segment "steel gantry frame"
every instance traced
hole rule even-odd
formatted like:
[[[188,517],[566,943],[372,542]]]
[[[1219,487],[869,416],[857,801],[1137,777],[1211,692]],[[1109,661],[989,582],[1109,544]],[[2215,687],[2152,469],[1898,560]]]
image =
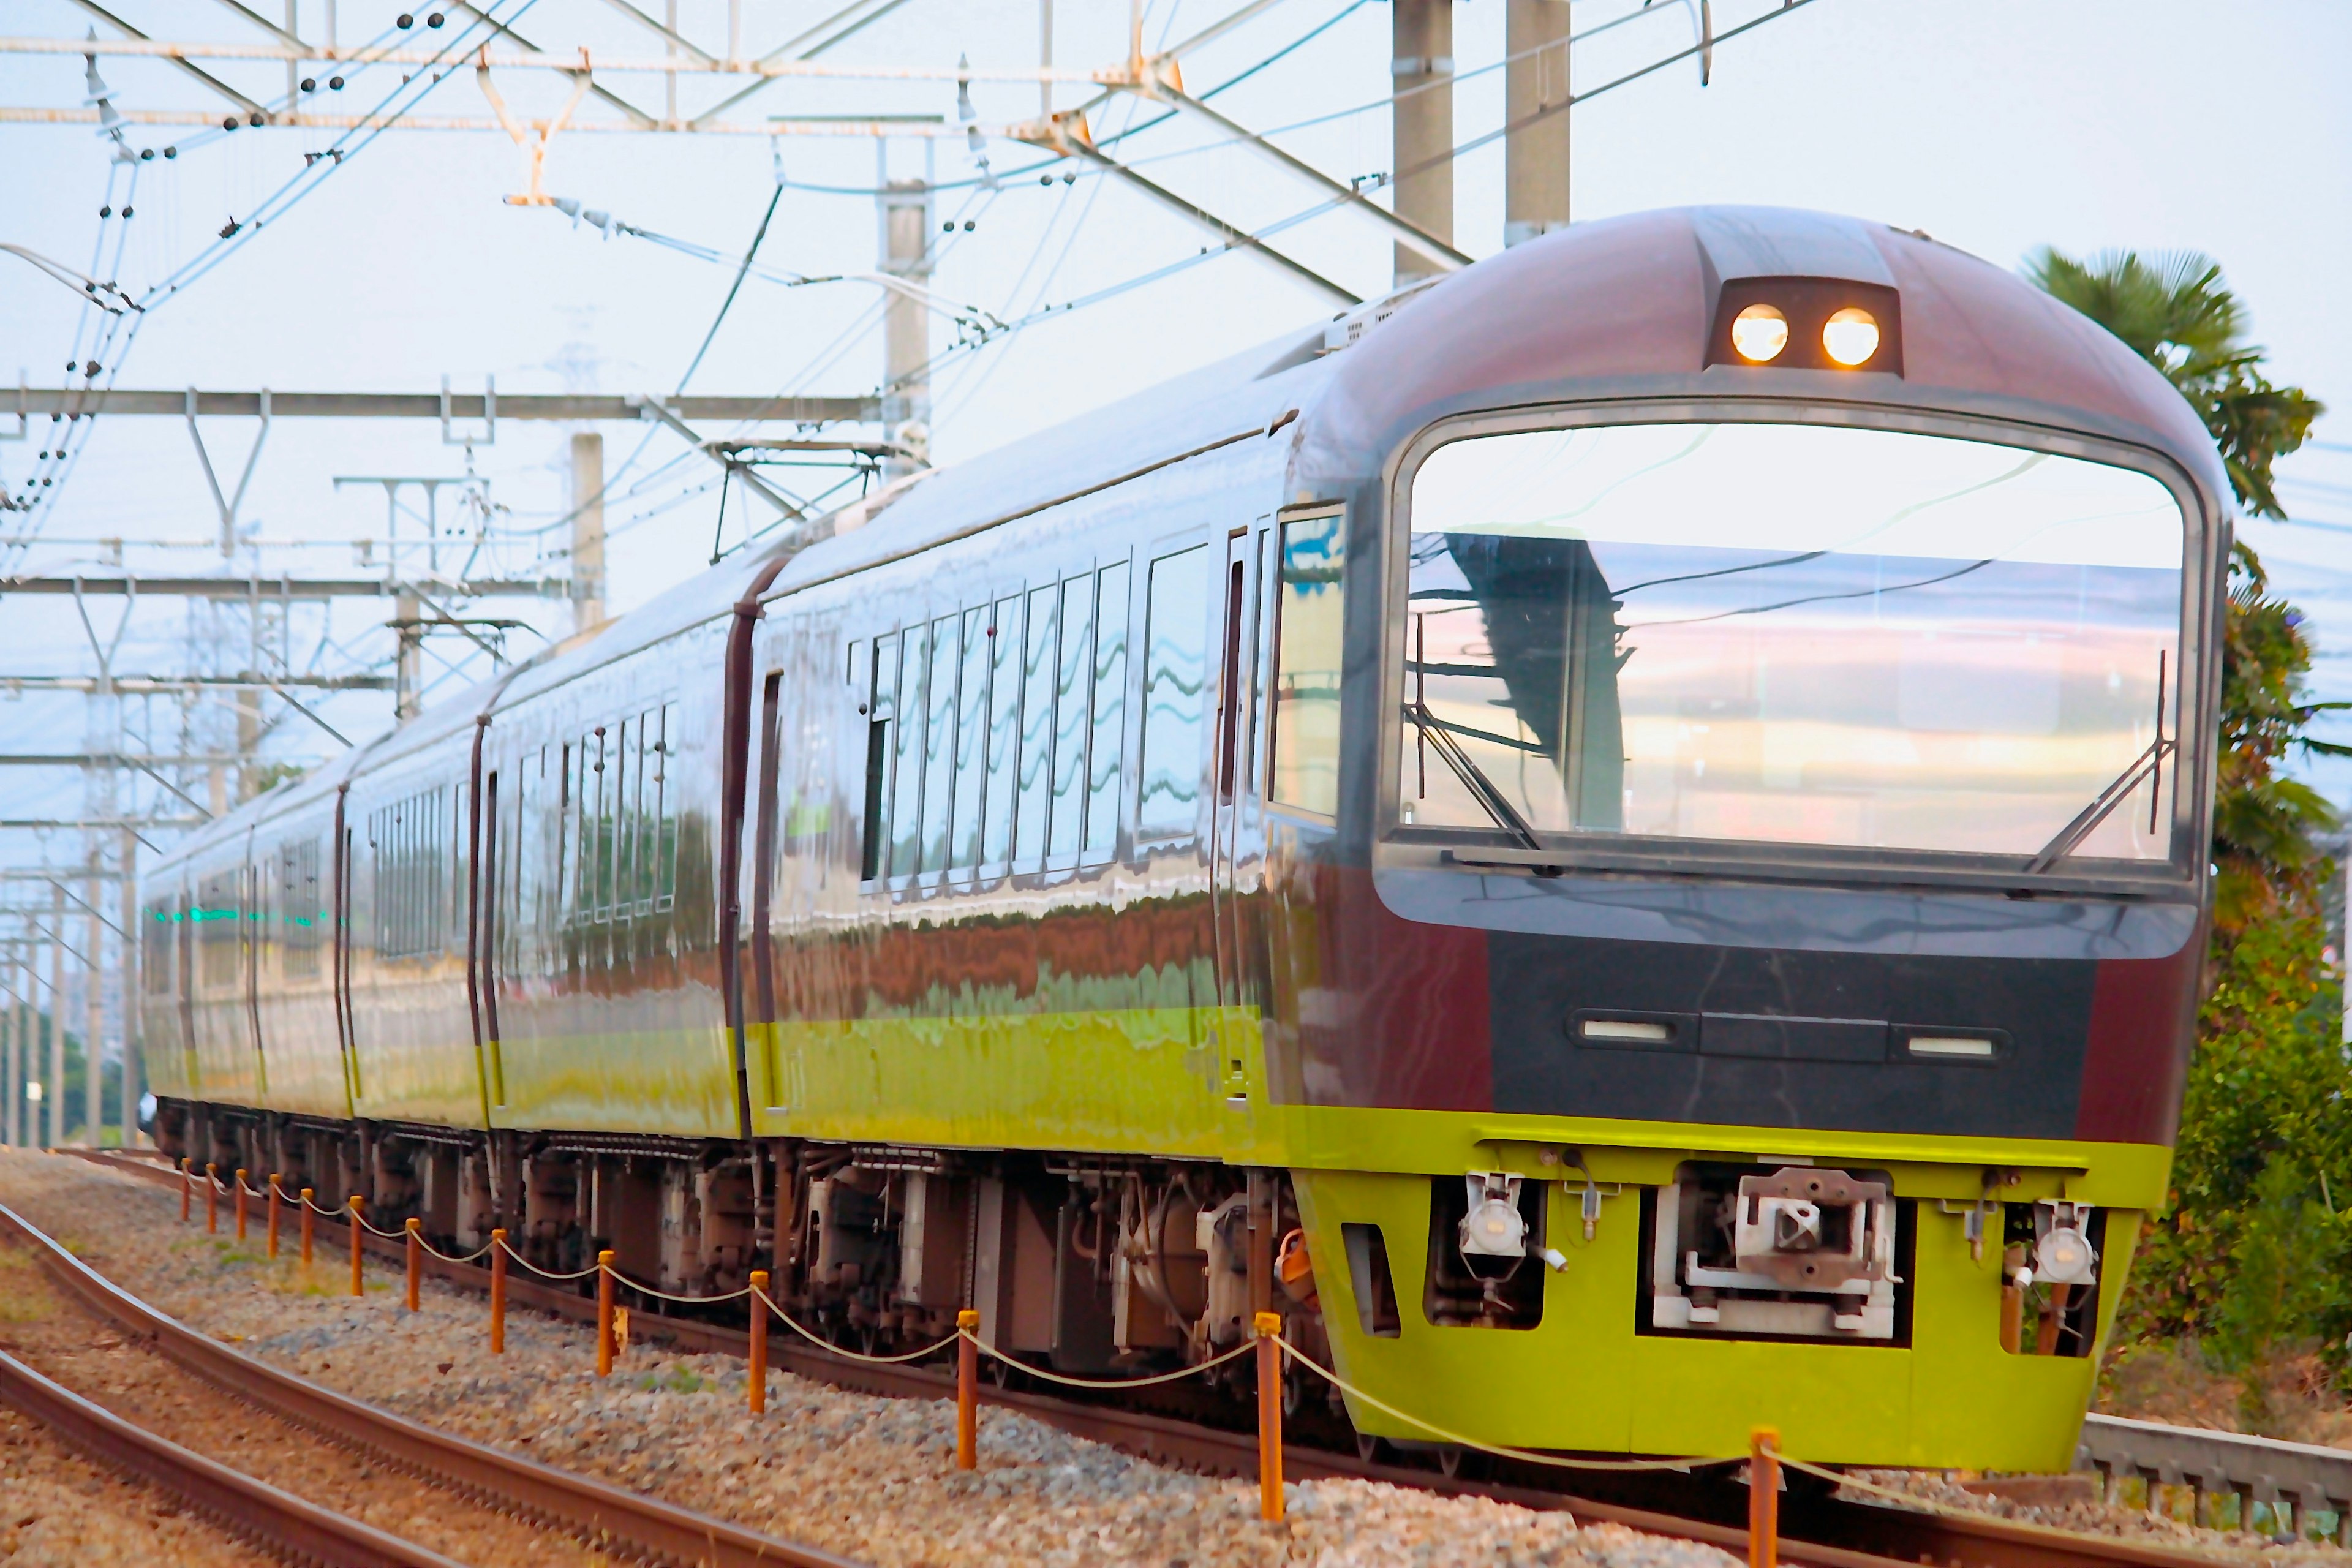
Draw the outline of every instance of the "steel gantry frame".
[[[452,393],[314,393],[123,390],[91,384],[0,391],[0,416],[73,424],[104,416],[169,416],[186,419],[209,484],[225,557],[236,554],[241,495],[276,417],[438,418],[446,442],[495,440],[497,418],[661,424],[736,483],[811,534],[807,507],[753,470],[755,453],[789,443],[706,438],[705,423],[879,424],[884,437],[857,449],[893,476],[927,461],[935,177],[891,179],[887,141],[966,139],[987,184],[986,139],[1024,142],[1118,182],[1212,234],[1223,248],[1249,251],[1344,309],[1362,303],[1355,292],[1271,245],[1257,234],[1148,176],[1090,134],[1087,116],[1122,94],[1164,106],[1160,120],[1183,116],[1313,190],[1322,206],[1378,228],[1393,246],[1395,283],[1407,287],[1469,264],[1454,236],[1454,162],[1465,151],[1504,141],[1506,246],[1564,226],[1570,216],[1570,42],[1636,19],[1631,13],[1571,37],[1569,0],[1506,0],[1506,59],[1504,129],[1458,144],[1454,132],[1453,0],[1391,0],[1391,57],[1381,101],[1392,120],[1391,172],[1341,182],[1237,119],[1183,89],[1179,59],[1276,6],[1280,0],[1248,0],[1169,48],[1145,49],[1140,0],[1131,0],[1126,59],[1089,69],[1055,68],[1052,0],[1040,0],[1038,65],[1029,68],[841,63],[820,58],[908,1],[854,0],[766,49],[746,52],[740,0],[730,0],[724,45],[696,38],[629,0],[605,0],[659,55],[547,46],[467,0],[444,6],[467,42],[437,49],[385,35],[355,48],[337,39],[332,0],[307,39],[289,0],[283,27],[235,0],[221,3],[265,37],[207,43],[150,37],[94,0],[72,1],[119,37],[0,38],[0,54],[84,56],[91,95],[77,107],[0,108],[0,122],[97,123],[131,160],[121,127],[142,124],[501,132],[514,138],[531,163],[529,205],[560,205],[610,233],[641,232],[542,194],[538,164],[559,132],[872,137],[885,151],[877,185],[887,346],[882,387],[869,397],[730,398],[682,394],[666,398]],[[342,740],[293,693],[392,689],[398,711],[414,710],[425,635],[446,628],[484,643],[457,605],[488,596],[569,597],[575,629],[604,616],[602,435],[572,437],[570,571],[565,577],[451,578],[403,571],[396,553],[379,577],[26,574],[0,579],[0,593],[71,595],[101,665],[97,677],[0,673],[0,694],[81,692],[99,706],[126,696],[236,697],[236,750],[124,744],[120,726],[76,749],[0,755],[0,769],[71,768],[107,781],[75,818],[0,817],[0,829],[37,827],[121,836],[121,869],[107,868],[94,841],[81,874],[93,892],[108,879],[131,892],[139,828],[187,827],[210,814],[164,774],[251,761],[265,693]],[[113,675],[84,601],[109,595],[179,598],[254,616],[254,658],[241,673]],[[393,674],[267,670],[258,618],[298,603],[391,598],[401,650]],[[960,116],[727,119],[779,81],[955,84]],[[310,66],[357,75],[375,67],[433,81],[468,67],[492,115],[414,113],[418,92],[358,115],[317,113]],[[98,59],[161,59],[233,110],[117,109],[99,81]],[[556,74],[572,87],[562,113],[517,122],[492,82],[497,72]],[[225,485],[195,425],[199,417],[255,417],[261,426],[235,488]],[[972,82],[1037,85],[1038,117],[1003,124],[979,122],[967,93]],[[140,771],[201,815],[164,817],[116,804],[111,779]],[[1702,0],[1695,45],[1591,90],[1602,92],[1696,54],[1704,84],[1718,34]],[[141,306],[117,286],[24,255],[116,314]],[[285,93],[249,91],[215,71],[253,64],[284,66]],[[647,108],[609,83],[652,79],[663,101]],[[1056,110],[1053,89],[1064,83],[1093,89],[1076,108]],[[680,92],[716,87],[698,109],[680,109]],[[573,118],[583,102],[618,120]],[[128,901],[121,931],[136,930]]]

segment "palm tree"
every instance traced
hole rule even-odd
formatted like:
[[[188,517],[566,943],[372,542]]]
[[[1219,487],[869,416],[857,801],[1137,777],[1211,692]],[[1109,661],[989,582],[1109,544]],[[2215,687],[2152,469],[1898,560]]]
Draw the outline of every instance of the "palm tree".
[[[2277,772],[2288,752],[2352,756],[2352,748],[2315,740],[2304,731],[2319,713],[2352,704],[2302,700],[2313,651],[2301,612],[2270,592],[2266,573],[2251,546],[2234,547],[2223,663],[2221,740],[2213,848],[2222,873],[2217,891],[2217,933],[2225,945],[2258,917],[2315,909],[2326,864],[2311,836],[2337,826],[2338,815],[2316,791]],[[2045,245],[2028,258],[2025,273],[2044,290],[2105,326],[2166,375],[2190,403],[2213,436],[2238,500],[2257,516],[2284,520],[2273,490],[2273,462],[2302,445],[2325,406],[2300,388],[2274,386],[2261,372],[2267,351],[2244,342],[2247,309],[2225,282],[2219,264],[2201,253],[2106,250],[2080,261]]]
[[[2107,328],[2170,379],[2195,408],[2216,441],[2238,500],[2257,516],[2281,521],[2285,518],[2273,492],[2273,462],[2300,447],[2326,407],[2300,388],[2276,388],[2260,371],[2267,351],[2245,342],[2246,308],[2224,281],[2220,265],[2200,252],[2106,250],[2079,261],[2046,245],[2028,258],[2025,272],[2036,285]]]

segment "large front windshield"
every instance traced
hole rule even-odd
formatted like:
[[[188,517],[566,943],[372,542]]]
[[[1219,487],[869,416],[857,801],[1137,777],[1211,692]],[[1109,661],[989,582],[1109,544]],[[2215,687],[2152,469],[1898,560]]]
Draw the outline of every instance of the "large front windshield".
[[[2140,775],[2074,854],[2142,861],[2168,856],[2174,770],[2160,741],[2175,733],[2184,527],[2175,497],[2151,476],[2098,463],[1971,440],[1826,426],[1726,423],[1588,427],[1471,437],[1438,448],[1412,485],[1400,811],[1402,822],[1548,838],[1576,832],[2036,856],[2106,790]]]

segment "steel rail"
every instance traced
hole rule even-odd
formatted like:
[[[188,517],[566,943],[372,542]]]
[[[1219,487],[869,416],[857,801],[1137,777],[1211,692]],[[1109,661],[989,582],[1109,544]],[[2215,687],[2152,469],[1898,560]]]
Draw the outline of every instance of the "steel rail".
[[[0,1403],[20,1411],[106,1468],[129,1474],[176,1497],[190,1508],[232,1532],[298,1561],[322,1563],[337,1568],[460,1568],[451,1559],[260,1481],[124,1420],[0,1352]]]
[[[1991,1516],[1940,1514],[1791,1491],[1781,1502],[1782,1559],[1813,1568],[1903,1568],[1924,1562],[1948,1568],[2213,1568],[2210,1553],[2051,1529]],[[1371,1480],[1446,1495],[1477,1497],[1710,1544],[1744,1557],[1748,1542],[1745,1492],[1734,1485],[1689,1480],[1665,1511],[1658,1483],[1638,1491],[1609,1479],[1521,1470],[1502,1480],[1473,1479],[1311,1447],[1285,1444],[1284,1472],[1291,1479],[1347,1479]],[[1066,1431],[1162,1463],[1227,1475],[1255,1477],[1258,1462],[1256,1436],[1149,1412],[982,1384],[982,1402],[1026,1414]],[[770,1363],[814,1381],[885,1397],[953,1399],[955,1380],[944,1370],[853,1363],[771,1339]],[[690,1351],[747,1356],[748,1331],[632,1307],[630,1331]],[[509,1302],[573,1321],[594,1321],[594,1300],[530,1282],[510,1272],[505,1288]],[[109,1151],[65,1151],[176,1190],[178,1172]],[[488,1294],[489,1270],[425,1258],[423,1271],[478,1294]],[[364,1246],[388,1261],[404,1261],[404,1243],[367,1235]],[[341,1227],[320,1217],[321,1232]]]
[[[854,1560],[793,1542],[439,1431],[286,1373],[215,1342],[109,1281],[4,1204],[0,1205],[0,1231],[31,1247],[55,1280],[96,1313],[146,1342],[173,1363],[267,1411],[478,1498],[488,1499],[590,1541],[620,1542],[658,1561],[705,1568],[862,1568]],[[142,1162],[105,1160],[113,1168],[138,1171],[176,1185],[177,1174]],[[415,1560],[383,1560],[442,1563],[430,1554]]]

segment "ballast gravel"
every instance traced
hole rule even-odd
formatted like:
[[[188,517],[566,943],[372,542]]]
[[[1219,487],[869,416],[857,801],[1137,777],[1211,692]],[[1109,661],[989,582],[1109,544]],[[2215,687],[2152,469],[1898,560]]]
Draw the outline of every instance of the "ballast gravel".
[[[2236,1530],[2224,1531],[2189,1523],[2181,1514],[2189,1499],[2185,1489],[2168,1489],[2158,1498],[2157,1510],[2095,1500],[2059,1504],[2029,1502],[1969,1490],[1956,1480],[1933,1471],[1863,1471],[1854,1479],[1937,1508],[1962,1510],[2064,1531],[2106,1536],[2138,1543],[2199,1552],[2224,1560],[2283,1565],[2338,1568],[2347,1560],[2345,1552],[2327,1542]],[[1847,1495],[1883,1502],[1853,1489]],[[2258,1524],[2269,1510],[2257,1510]]]
[[[172,1498],[89,1462],[64,1447],[44,1426],[14,1410],[0,1406],[0,1563],[13,1568],[148,1568],[162,1563],[183,1568],[261,1568],[275,1562],[187,1512]]]
[[[295,1261],[290,1217],[281,1260],[265,1261],[258,1221],[243,1247],[231,1237],[226,1204],[219,1237],[178,1222],[178,1197],[155,1184],[68,1157],[0,1149],[0,1197],[118,1282],[185,1321],[286,1369],[438,1427],[886,1568],[955,1568],[976,1563],[1150,1564],[1164,1568],[1737,1568],[1735,1558],[1708,1546],[1476,1499],[1448,1499],[1368,1481],[1293,1482],[1285,1522],[1260,1521],[1255,1484],[1173,1471],[1001,1409],[981,1410],[979,1470],[955,1471],[951,1404],[866,1396],[772,1371],[766,1414],[747,1415],[745,1364],[731,1357],[629,1346],[608,1381],[593,1377],[592,1330],[510,1311],[505,1356],[488,1353],[484,1302],[427,1281],[418,1314],[402,1310],[397,1277],[369,1263],[366,1296],[350,1298],[346,1259],[324,1251],[308,1274]]]
[[[140,1336],[124,1336],[53,1288],[30,1248],[0,1244],[0,1347],[44,1375],[131,1423],[272,1486],[461,1563],[511,1563],[531,1568],[611,1568],[612,1560],[602,1550],[416,1477],[373,1456],[327,1441],[302,1426],[258,1411],[245,1401],[180,1371]]]

